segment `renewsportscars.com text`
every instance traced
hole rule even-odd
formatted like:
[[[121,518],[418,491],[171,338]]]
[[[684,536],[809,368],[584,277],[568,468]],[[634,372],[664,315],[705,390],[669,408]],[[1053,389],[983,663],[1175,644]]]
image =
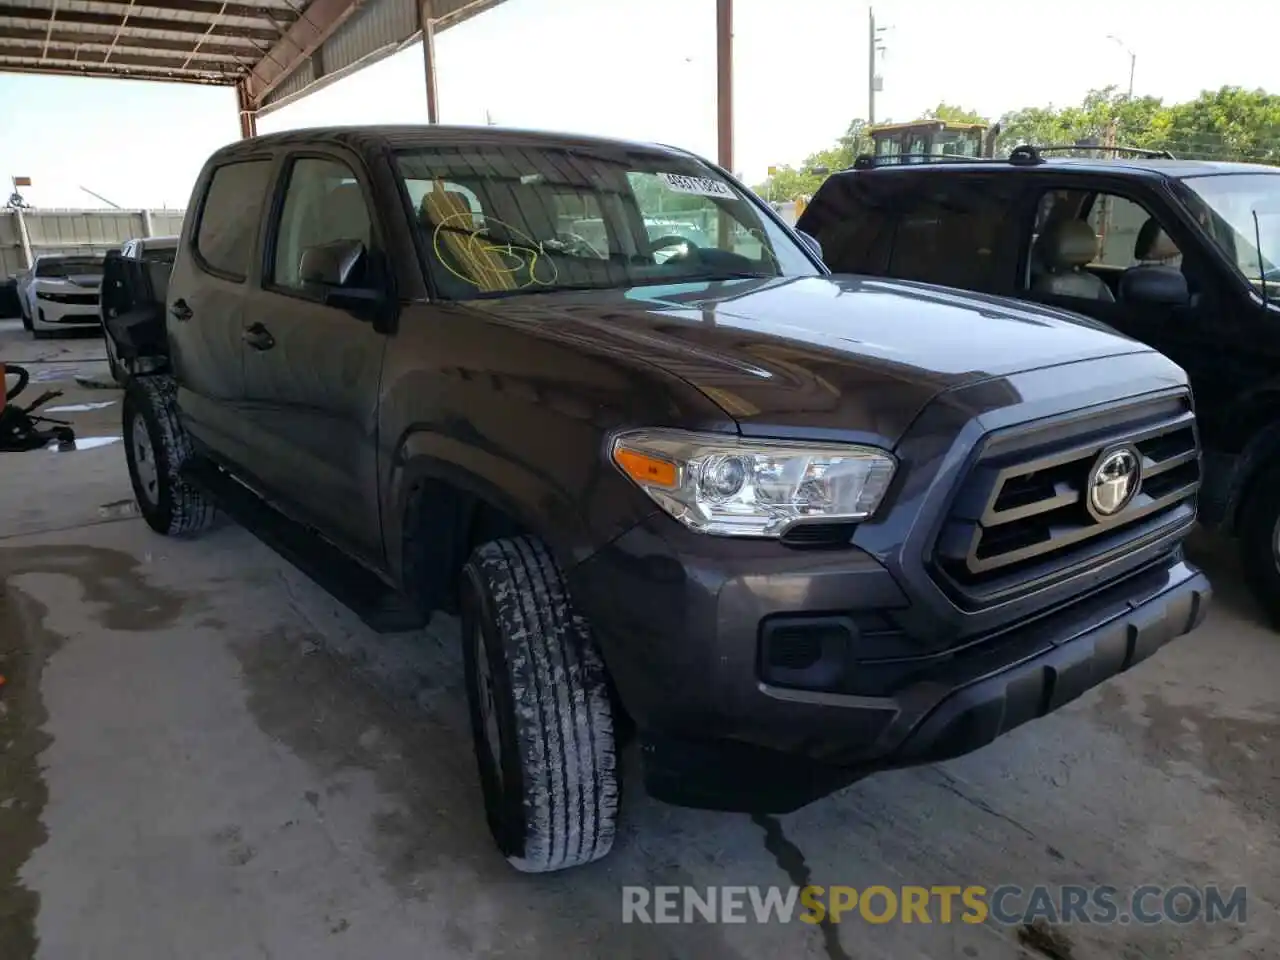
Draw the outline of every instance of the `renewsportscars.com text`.
[[[1247,888],[1238,887],[1145,884],[1124,892],[1113,886],[1020,886],[1007,884],[993,887],[948,885],[887,887],[817,886],[794,887],[726,886],[700,888],[672,886],[627,886],[622,888],[622,919],[624,923],[810,923],[853,921],[877,924],[896,923],[981,924],[989,921],[1010,926],[1034,923],[1131,924],[1245,922],[1247,918]]]

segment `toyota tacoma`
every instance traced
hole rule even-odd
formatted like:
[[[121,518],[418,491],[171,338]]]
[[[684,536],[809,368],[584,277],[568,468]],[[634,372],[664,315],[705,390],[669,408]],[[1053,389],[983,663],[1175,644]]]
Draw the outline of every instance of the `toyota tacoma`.
[[[788,812],[875,771],[958,756],[1058,707],[1200,624],[1211,593],[1207,579],[1184,558],[1182,542],[1195,521],[1200,458],[1192,399],[1183,370],[1150,348],[1062,310],[920,284],[829,274],[816,247],[725,171],[678,149],[572,136],[438,127],[312,129],[251,139],[222,148],[205,164],[188,209],[156,334],[134,338],[158,346],[127,384],[123,427],[132,482],[144,519],[163,535],[194,535],[224,509],[383,631],[418,628],[436,611],[459,614],[470,714],[487,818],[498,847],[518,870],[548,871],[593,861],[611,849],[619,806],[619,744],[635,738],[648,792],[674,804],[754,812]],[[653,222],[688,224],[681,232],[655,236]]]

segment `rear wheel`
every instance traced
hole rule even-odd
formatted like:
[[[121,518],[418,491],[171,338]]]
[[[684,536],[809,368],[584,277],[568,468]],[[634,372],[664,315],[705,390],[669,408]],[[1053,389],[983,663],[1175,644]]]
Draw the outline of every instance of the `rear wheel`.
[[[548,872],[585,864],[607,855],[613,843],[619,802],[619,788],[612,711],[605,668],[587,623],[573,611],[560,571],[542,542],[529,536],[496,540],[478,548],[464,568],[462,588],[463,653],[475,748],[489,827],[501,852],[515,868],[524,872]]]
[[[169,376],[146,376],[128,381],[123,404],[124,439],[130,476],[140,512],[150,527],[166,536],[191,536],[209,527],[214,522],[215,508],[206,495],[181,477],[181,469],[193,456],[190,442],[178,419],[175,405],[176,385]]]
[[[1270,468],[1258,475],[1251,485],[1251,492],[1243,505],[1240,520],[1240,551],[1246,579],[1253,593],[1275,627],[1280,628],[1280,464]]]

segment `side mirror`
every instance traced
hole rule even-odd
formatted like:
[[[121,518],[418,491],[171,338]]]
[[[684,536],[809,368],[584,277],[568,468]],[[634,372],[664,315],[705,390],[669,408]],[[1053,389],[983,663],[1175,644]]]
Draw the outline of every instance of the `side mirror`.
[[[367,285],[370,257],[363,243],[358,240],[344,239],[303,249],[300,262],[300,278],[304,284],[320,290],[324,304],[348,311],[360,319],[376,319],[385,298],[379,288]]]
[[[797,232],[800,238],[811,251],[821,260],[823,259],[823,250],[819,241],[811,235],[803,231],[798,230]]]
[[[360,240],[345,239],[306,248],[302,252],[299,270],[302,283],[338,287],[347,286],[357,274],[357,269],[367,259],[364,245]]]
[[[1139,265],[1126,270],[1119,281],[1120,303],[1137,303],[1158,306],[1184,306],[1190,302],[1190,293],[1186,279],[1180,270],[1174,267],[1158,265]]]

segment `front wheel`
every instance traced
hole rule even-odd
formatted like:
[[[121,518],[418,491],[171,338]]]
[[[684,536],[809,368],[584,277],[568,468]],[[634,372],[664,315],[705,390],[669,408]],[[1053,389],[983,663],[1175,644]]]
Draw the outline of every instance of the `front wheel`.
[[[127,385],[123,402],[124,440],[130,477],[141,514],[151,528],[165,536],[191,536],[209,527],[215,519],[214,506],[205,494],[180,476],[182,468],[193,456],[190,441],[177,417],[175,384],[171,377],[158,375],[133,378]]]
[[[1275,627],[1280,628],[1280,466],[1274,466],[1258,475],[1251,485],[1251,492],[1243,506],[1240,518],[1240,551],[1246,579],[1252,591]]]
[[[589,863],[608,854],[614,839],[619,800],[613,719],[606,671],[587,623],[573,611],[560,571],[544,545],[532,536],[493,541],[478,548],[464,567],[462,590],[463,653],[474,741],[489,828],[501,852],[515,868],[524,872],[549,872]]]

